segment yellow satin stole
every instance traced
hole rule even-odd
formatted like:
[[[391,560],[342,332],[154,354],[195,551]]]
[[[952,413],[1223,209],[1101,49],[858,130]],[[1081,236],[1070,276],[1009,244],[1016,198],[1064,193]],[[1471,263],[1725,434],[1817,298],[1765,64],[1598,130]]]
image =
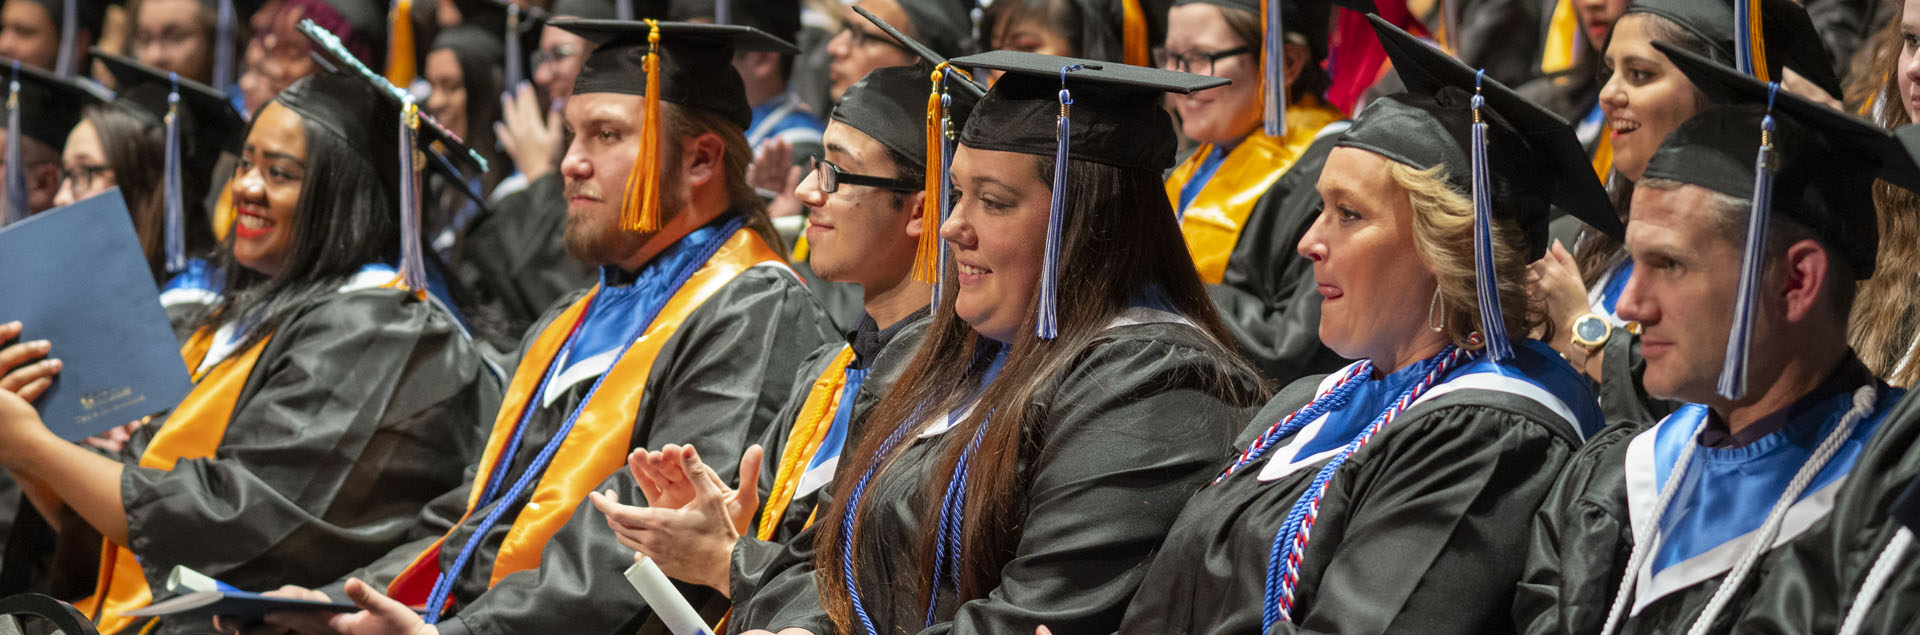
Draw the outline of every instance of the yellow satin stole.
[[[1220,284],[1228,261],[1254,205],[1286,171],[1290,169],[1313,142],[1320,129],[1345,118],[1338,110],[1316,99],[1304,98],[1288,107],[1285,137],[1269,137],[1257,131],[1246,138],[1224,158],[1211,178],[1186,208],[1182,222],[1182,231],[1196,268],[1203,282]],[[1214,148],[1210,143],[1200,147],[1173,171],[1165,186],[1170,199],[1177,207],[1181,191]]]

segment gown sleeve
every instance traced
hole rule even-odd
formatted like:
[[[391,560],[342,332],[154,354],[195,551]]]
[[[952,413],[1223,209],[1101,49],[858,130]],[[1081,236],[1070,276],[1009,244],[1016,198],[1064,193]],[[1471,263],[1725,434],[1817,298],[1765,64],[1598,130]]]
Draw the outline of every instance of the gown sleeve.
[[[1640,337],[1622,327],[1614,326],[1607,342],[1603,348],[1605,352],[1601,378],[1597,391],[1602,411],[1608,423],[1630,421],[1652,426],[1676,409],[1674,403],[1649,396],[1641,382],[1645,369],[1645,361],[1640,352]]]
[[[1338,536],[1338,544],[1310,550],[1306,559],[1327,562],[1315,578],[1302,578],[1297,594],[1312,597],[1290,621],[1276,622],[1267,632],[1271,635],[1302,633],[1471,633],[1505,630],[1529,526],[1527,521],[1574,450],[1571,433],[1550,429],[1540,416],[1510,410],[1512,397],[1497,394],[1491,399],[1465,395],[1432,405],[1425,414],[1409,410],[1405,429],[1358,455],[1341,470],[1347,476],[1331,482],[1342,493],[1329,495],[1323,507],[1364,495],[1367,501],[1339,523],[1316,525],[1315,532]]]
[[[1518,632],[1530,635],[1555,635],[1597,632],[1605,621],[1624,571],[1632,544],[1630,519],[1619,515],[1627,509],[1624,485],[1602,486],[1624,481],[1623,462],[1627,444],[1646,427],[1630,420],[1605,429],[1586,444],[1568,464],[1533,518],[1533,526],[1526,545],[1526,562],[1514,594],[1513,619]]]
[[[1317,292],[1310,261],[1296,253],[1296,245],[1317,216],[1321,200],[1315,185],[1335,137],[1330,136],[1312,144],[1299,160],[1258,200],[1229,259],[1220,284],[1207,287],[1223,321],[1233,333],[1240,350],[1270,382],[1283,386],[1304,375],[1328,372],[1342,365],[1343,361],[1319,341],[1318,329],[1322,297]]]
[[[787,274],[767,267],[749,270],[708,299],[663,349],[648,382],[630,447],[656,448],[670,443],[695,445],[702,459],[726,480],[735,481],[739,456],[748,443],[761,438],[787,394],[796,371],[809,353],[836,336],[806,290]],[[632,562],[633,551],[619,544],[599,510],[583,498],[570,519],[546,545],[538,568],[509,575],[440,624],[442,634],[464,633],[629,632],[652,616],[621,574]],[[607,477],[598,489],[614,489],[624,503],[639,504],[644,500],[630,474],[623,467]],[[697,607],[708,599],[706,590],[683,587]]]
[[[463,471],[480,449],[484,431],[475,421],[498,405],[499,388],[472,345],[444,313],[398,289],[374,289],[334,296],[289,321],[270,341],[246,381],[219,448],[212,457],[180,460],[171,471],[140,467],[129,461],[121,482],[131,541],[150,582],[162,582],[173,565],[186,565],[241,588],[273,588],[282,583],[317,585],[332,581],[356,566],[381,556],[405,540],[423,504],[458,485]]]
[[[1060,633],[1112,633],[1146,573],[1146,564],[1189,497],[1215,474],[1236,430],[1256,403],[1232,403],[1218,396],[1224,391],[1209,384],[1220,361],[1202,349],[1156,341],[1122,340],[1098,346],[1078,363],[1056,391],[1043,394],[1034,406],[1048,413],[1043,448],[1025,467],[1029,474],[1020,533],[1012,559],[1002,567],[1000,583],[984,597],[961,605],[951,621],[934,625],[922,633],[1030,633],[1041,623]],[[1252,377],[1239,377],[1238,393],[1258,397]]]

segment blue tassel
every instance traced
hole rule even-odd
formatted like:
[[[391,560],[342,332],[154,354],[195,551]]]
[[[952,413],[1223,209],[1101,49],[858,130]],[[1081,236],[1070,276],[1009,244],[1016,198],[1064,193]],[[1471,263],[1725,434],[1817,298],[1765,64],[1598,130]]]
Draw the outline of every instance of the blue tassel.
[[[1056,148],[1051,200],[1043,263],[1036,331],[1038,338],[1050,340],[1058,335],[1058,296],[1061,238],[1067,182],[1066,177],[1070,152],[1070,108],[1073,102],[1065,83],[1066,73],[1081,69],[1083,65],[1071,65],[1061,68],[1060,113],[1057,119]]]
[[[1266,21],[1262,49],[1265,91],[1263,116],[1264,132],[1267,136],[1278,137],[1284,134],[1287,98],[1284,68],[1284,39],[1282,3],[1277,0],[1266,0]]]
[[[943,91],[941,102],[943,115],[938,123],[940,127],[939,136],[941,143],[940,165],[936,166],[939,171],[940,183],[939,201],[940,225],[932,229],[936,232],[949,218],[952,207],[952,190],[950,169],[954,150],[954,133],[951,129],[951,110],[952,104],[950,96]],[[943,239],[939,244],[938,274],[934,289],[932,306],[934,311],[938,311],[940,300],[944,293],[948,270],[947,262],[950,256],[950,247]],[[923,231],[929,230],[923,226]]]
[[[77,4],[79,0],[64,0],[62,11],[62,21],[58,53],[55,70],[57,75],[65,80],[75,77],[77,61],[73,50],[76,44],[77,18]]]
[[[634,20],[632,0],[616,0],[615,4],[616,14],[616,19],[623,21],[630,21]]]
[[[224,95],[233,80],[233,66],[235,43],[233,42],[235,15],[232,0],[219,0],[217,9],[216,34],[214,45],[213,88]]]
[[[1716,389],[1719,395],[1731,401],[1745,397],[1752,322],[1756,305],[1764,259],[1773,186],[1773,176],[1770,169],[1773,150],[1772,139],[1775,123],[1772,113],[1773,102],[1780,85],[1772,82],[1769,86],[1768,113],[1762,118],[1762,142],[1756,157],[1754,186],[1744,256],[1722,372]]]
[[[1752,17],[1749,10],[1749,3],[1745,0],[1733,0],[1734,17],[1733,24],[1735,67],[1742,73],[1750,76],[1754,75],[1755,70],[1753,66],[1753,47],[1748,26]]]
[[[1476,291],[1481,318],[1481,328],[1491,360],[1497,363],[1510,359],[1513,354],[1500,303],[1492,231],[1490,169],[1487,156],[1487,125],[1480,115],[1485,99],[1480,92],[1484,74],[1482,70],[1477,73],[1475,93],[1471,101],[1474,117],[1474,123],[1471,130],[1472,194],[1475,218],[1474,246],[1476,275]]]
[[[522,43],[520,37],[521,7],[510,1],[507,5],[508,14],[505,43],[505,64],[504,71],[505,85],[510,91],[519,86],[524,79]]]
[[[168,112],[165,119],[165,136],[163,178],[164,182],[163,198],[165,214],[164,240],[165,256],[165,271],[171,275],[185,270],[187,266],[185,251],[184,204],[182,199],[181,150],[178,108],[180,97],[177,73],[169,73],[170,87],[168,98]]]
[[[401,172],[399,180],[400,230],[400,266],[403,284],[413,290],[428,290],[420,236],[419,164],[416,160],[417,149],[417,129],[420,123],[417,107],[409,98],[404,105],[400,123],[399,165]]]
[[[7,195],[7,220],[8,224],[24,219],[28,214],[28,195],[21,149],[24,140],[21,136],[21,106],[19,102],[20,84],[18,80],[20,62],[16,60],[12,62],[7,104],[7,146],[5,150],[5,167],[4,178]]]
[[[730,17],[730,4],[729,0],[716,0],[715,5],[714,22],[721,25],[732,24]]]

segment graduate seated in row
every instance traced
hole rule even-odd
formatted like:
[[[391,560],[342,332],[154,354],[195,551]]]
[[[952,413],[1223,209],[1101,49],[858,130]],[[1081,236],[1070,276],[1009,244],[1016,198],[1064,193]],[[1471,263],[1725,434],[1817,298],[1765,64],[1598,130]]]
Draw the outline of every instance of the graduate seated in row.
[[[456,486],[483,439],[475,419],[498,403],[499,387],[469,340],[443,308],[419,294],[425,282],[394,258],[406,251],[418,256],[418,236],[403,231],[399,210],[398,106],[361,77],[328,74],[301,81],[266,105],[252,123],[230,187],[241,218],[219,255],[228,292],[182,349],[195,388],[172,412],[140,429],[117,461],[62,441],[46,431],[25,395],[0,390],[0,464],[19,477],[44,513],[67,505],[104,538],[95,595],[77,603],[107,633],[144,628],[118,613],[145,605],[175,566],[185,566],[241,588],[269,588],[293,579],[322,584],[402,543],[422,505]],[[23,346],[42,356],[60,342],[8,346],[0,358],[16,360]]]
[[[1297,248],[1313,265],[1322,305],[1319,329],[1323,342],[1357,362],[1329,376],[1305,378],[1282,390],[1241,432],[1239,453],[1185,508],[1147,573],[1121,627],[1121,633],[1496,633],[1507,631],[1513,584],[1519,577],[1530,518],[1565,462],[1603,423],[1587,383],[1543,342],[1526,338],[1538,321],[1524,294],[1525,265],[1544,252],[1550,206],[1607,230],[1613,213],[1571,129],[1560,119],[1375,16],[1370,18],[1408,91],[1373,102],[1338,139],[1317,185],[1325,207]]]
[[[1687,403],[1649,429],[1621,422],[1601,434],[1572,461],[1539,514],[1513,617],[1532,633],[1748,632],[1732,624],[1760,579],[1802,575],[1772,563],[1835,509],[1835,494],[1902,393],[1874,377],[1847,345],[1847,325],[1856,283],[1874,273],[1878,242],[1872,191],[1876,178],[1911,191],[1920,187],[1914,151],[1882,128],[1678,48],[1657,45],[1717,105],[1680,125],[1656,150],[1636,188],[1626,246],[1638,265],[1620,300],[1621,316],[1643,324],[1644,384],[1650,394]]]
[[[1046,622],[1070,632],[1111,632],[1141,579],[1142,566],[1187,497],[1212,473],[1231,440],[1233,426],[1265,393],[1255,372],[1237,356],[1190,264],[1158,175],[1174,158],[1172,121],[1158,108],[1159,93],[1217,86],[1218,80],[1157,69],[1003,51],[955,59],[953,65],[1006,71],[966,119],[949,170],[954,204],[939,234],[951,252],[928,333],[907,369],[849,439],[829,501],[780,558],[732,580],[732,630],[883,633],[927,629],[974,633],[1019,633]]]
[[[637,491],[624,466],[633,447],[691,443],[708,449],[722,477],[734,479],[733,458],[767,431],[806,355],[837,336],[783,258],[760,199],[746,182],[748,105],[731,61],[738,50],[786,50],[789,45],[745,26],[556,19],[552,25],[595,41],[565,109],[573,140],[561,167],[569,197],[565,236],[571,255],[600,267],[600,283],[557,302],[528,334],[519,353],[521,361],[497,413],[480,462],[467,470],[468,483],[429,504],[412,533],[416,540],[390,551],[352,574],[280,594],[353,600],[373,610],[345,615],[290,613],[269,616],[268,621],[299,632],[634,632],[654,617],[620,574],[633,560],[586,498],[589,490]],[[425,618],[404,606],[425,606]]]
[[[938,218],[940,197],[924,195],[928,160],[937,171],[941,147],[928,148],[924,113],[929,91],[928,71],[917,66],[879,68],[847,89],[833,111],[824,136],[826,155],[797,189],[797,198],[811,208],[808,235],[815,270],[827,281],[858,283],[864,294],[864,317],[845,339],[817,349],[796,377],[790,396],[762,445],[748,450],[756,460],[742,459],[741,489],[732,491],[690,447],[670,446],[654,451],[636,450],[629,460],[647,507],[624,505],[615,498],[595,495],[595,502],[625,545],[654,559],[669,577],[732,594],[731,582],[757,579],[759,570],[782,560],[784,544],[816,521],[819,505],[836,476],[849,440],[861,437],[867,414],[908,367],[931,321],[930,303],[940,265],[939,225],[923,218]],[[979,95],[951,79],[941,114],[951,129],[961,128]],[[756,509],[760,491],[766,494],[765,509]],[[745,469],[758,461],[763,468],[756,473]]]

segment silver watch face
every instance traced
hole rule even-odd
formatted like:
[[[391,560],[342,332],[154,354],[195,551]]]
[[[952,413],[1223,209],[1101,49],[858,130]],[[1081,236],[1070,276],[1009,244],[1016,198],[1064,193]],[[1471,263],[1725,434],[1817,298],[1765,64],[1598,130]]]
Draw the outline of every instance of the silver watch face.
[[[1576,321],[1573,328],[1580,339],[1590,342],[1598,342],[1609,333],[1610,328],[1603,319],[1593,316],[1587,316]]]

